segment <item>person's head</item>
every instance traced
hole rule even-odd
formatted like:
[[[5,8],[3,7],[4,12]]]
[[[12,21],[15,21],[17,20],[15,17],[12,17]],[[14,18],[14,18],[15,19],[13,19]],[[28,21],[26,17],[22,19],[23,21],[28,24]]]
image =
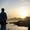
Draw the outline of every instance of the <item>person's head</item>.
[[[3,8],[1,10],[3,13],[5,9]]]

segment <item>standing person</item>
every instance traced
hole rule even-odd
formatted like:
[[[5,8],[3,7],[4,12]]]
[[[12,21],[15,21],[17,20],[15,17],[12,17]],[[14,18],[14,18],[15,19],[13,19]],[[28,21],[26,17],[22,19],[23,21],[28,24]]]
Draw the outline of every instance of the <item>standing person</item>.
[[[30,30],[30,21],[28,21],[28,30]]]
[[[1,30],[6,30],[6,26],[7,14],[3,11],[6,9],[2,8],[1,11],[0,15],[1,13]]]

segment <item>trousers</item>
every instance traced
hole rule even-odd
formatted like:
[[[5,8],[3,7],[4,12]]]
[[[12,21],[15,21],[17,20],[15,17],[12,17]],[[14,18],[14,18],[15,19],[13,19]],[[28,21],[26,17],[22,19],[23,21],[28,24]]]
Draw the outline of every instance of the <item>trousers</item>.
[[[4,25],[1,25],[1,30],[6,30],[6,25],[2,24]]]

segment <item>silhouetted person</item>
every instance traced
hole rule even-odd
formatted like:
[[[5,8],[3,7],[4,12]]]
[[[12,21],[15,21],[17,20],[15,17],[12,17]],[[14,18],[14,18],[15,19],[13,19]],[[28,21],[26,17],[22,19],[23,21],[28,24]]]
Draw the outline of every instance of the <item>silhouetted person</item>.
[[[1,14],[1,30],[6,30],[6,24],[7,16],[5,12],[3,11],[6,9],[2,8],[1,11],[0,16]]]
[[[30,30],[30,21],[28,21],[28,30]]]

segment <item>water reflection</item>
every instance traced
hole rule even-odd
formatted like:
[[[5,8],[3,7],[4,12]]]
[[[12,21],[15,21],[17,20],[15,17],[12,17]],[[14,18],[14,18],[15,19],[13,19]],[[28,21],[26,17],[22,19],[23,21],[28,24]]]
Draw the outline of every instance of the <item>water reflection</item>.
[[[6,26],[6,30],[28,30],[28,27],[20,26],[19,26],[12,24],[7,24]]]

